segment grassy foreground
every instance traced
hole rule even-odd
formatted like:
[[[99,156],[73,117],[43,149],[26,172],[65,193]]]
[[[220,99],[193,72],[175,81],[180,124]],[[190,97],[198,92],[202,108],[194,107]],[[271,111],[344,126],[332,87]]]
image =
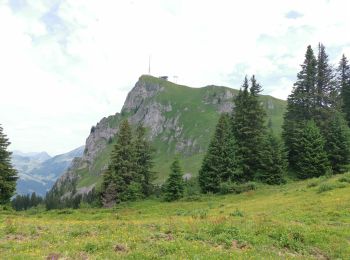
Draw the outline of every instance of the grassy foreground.
[[[315,179],[279,186],[259,186],[257,190],[237,195],[215,196],[203,196],[194,201],[184,201],[168,203],[151,200],[121,205],[113,209],[88,209],[51,211],[47,212],[38,210],[23,212],[0,211],[0,259],[79,259],[243,259],[350,259],[350,174],[335,176],[329,179]]]

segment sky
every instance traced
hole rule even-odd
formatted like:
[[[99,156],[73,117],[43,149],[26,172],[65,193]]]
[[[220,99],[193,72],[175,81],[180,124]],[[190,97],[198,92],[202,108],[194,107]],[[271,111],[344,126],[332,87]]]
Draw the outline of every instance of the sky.
[[[324,44],[333,64],[337,64],[343,52],[350,58],[350,0],[291,1],[275,0],[256,1],[246,0],[239,1],[225,0],[200,1],[192,0],[119,0],[0,0],[0,123],[12,143],[9,149],[30,152],[46,151],[52,155],[64,153],[84,144],[92,126],[104,117],[120,112],[127,94],[133,87],[140,75],[148,73],[148,61],[151,56],[151,75],[168,75],[171,81],[176,75],[178,83],[199,88],[211,84],[239,88],[245,75],[255,74],[265,93],[285,100],[291,90],[308,44],[312,45],[316,52],[319,41]]]

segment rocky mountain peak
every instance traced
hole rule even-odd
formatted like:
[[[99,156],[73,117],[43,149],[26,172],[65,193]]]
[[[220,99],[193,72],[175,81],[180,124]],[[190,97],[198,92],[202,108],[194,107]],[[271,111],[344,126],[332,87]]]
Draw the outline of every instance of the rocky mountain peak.
[[[145,99],[150,98],[156,95],[156,94],[164,89],[165,88],[161,86],[160,81],[165,81],[164,79],[160,79],[150,76],[146,75],[142,75],[139,79],[132,90],[129,93],[125,101],[122,111],[122,113],[125,113],[136,112],[145,100]]]

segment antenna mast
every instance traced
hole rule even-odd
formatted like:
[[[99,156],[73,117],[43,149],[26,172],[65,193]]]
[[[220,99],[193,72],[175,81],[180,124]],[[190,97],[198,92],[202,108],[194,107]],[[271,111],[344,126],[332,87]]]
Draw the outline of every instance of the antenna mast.
[[[148,74],[151,75],[151,57],[149,54],[149,63]]]

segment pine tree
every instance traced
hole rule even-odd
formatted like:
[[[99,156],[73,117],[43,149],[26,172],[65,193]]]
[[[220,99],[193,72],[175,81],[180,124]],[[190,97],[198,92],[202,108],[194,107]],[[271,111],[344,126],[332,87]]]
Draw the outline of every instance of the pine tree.
[[[336,87],[335,76],[333,70],[333,68],[329,65],[328,56],[326,53],[324,45],[320,43],[319,45],[319,49],[317,61],[317,80],[316,103],[316,109],[315,120],[323,120],[322,116],[324,110],[328,108],[335,107],[337,103],[339,93]]]
[[[240,176],[236,176],[237,172],[237,167],[235,157],[235,143],[233,135],[229,116],[226,114],[222,114],[219,119],[216,129],[215,133],[211,141],[207,152],[204,158],[201,168],[199,172],[199,182],[202,192],[206,193],[209,192],[217,193],[219,190],[220,183],[240,178]]]
[[[7,151],[7,149],[10,144],[7,137],[6,136],[3,132],[3,129],[0,124],[0,204],[7,203],[13,195],[16,189],[17,172],[16,171],[11,164],[11,152]]]
[[[282,135],[285,145],[287,151],[288,161],[291,168],[295,168],[298,158],[298,153],[295,149],[299,142],[298,137],[300,131],[300,127],[305,120],[309,120],[313,118],[315,114],[317,101],[316,96],[317,74],[317,61],[311,46],[308,46],[306,51],[304,63],[301,66],[301,70],[297,75],[297,80],[292,91],[287,100],[287,107],[282,128],[283,130]]]
[[[182,171],[178,158],[176,158],[172,164],[170,168],[171,168],[171,172],[165,184],[164,199],[167,201],[172,201],[177,200],[183,197],[184,189],[185,184],[184,183],[182,176]]]
[[[345,119],[350,127],[350,67],[348,63],[348,61],[345,55],[343,55],[338,68],[338,84],[340,89],[341,95],[342,110],[345,115]]]
[[[334,173],[341,173],[347,171],[350,160],[350,131],[348,126],[343,116],[339,113],[334,113],[332,117],[326,122],[325,126],[324,134],[326,142],[325,145],[325,151],[327,152],[328,156],[332,169]]]
[[[328,159],[327,154],[324,149],[325,141],[314,121],[310,120],[305,123],[300,125],[298,132],[298,143],[296,144],[297,160],[295,167],[296,172],[299,178],[304,179],[308,178],[317,177],[330,173],[331,169],[330,168]]]
[[[262,155],[262,169],[258,173],[257,178],[261,181],[268,184],[280,184],[285,183],[285,176],[286,172],[287,162],[282,146],[279,140],[273,135],[272,130],[267,135],[265,139],[265,143]]]
[[[235,105],[232,116],[233,130],[234,135],[237,145],[237,157],[239,157],[240,166],[242,173],[241,178],[233,181],[241,181],[241,182],[253,180],[257,171],[262,167],[262,156],[261,152],[266,132],[265,120],[266,114],[259,100],[258,94],[261,92],[261,86],[256,81],[254,75],[251,79],[251,86],[248,92],[249,84],[247,78],[245,78],[242,88],[239,92],[235,100]]]
[[[135,159],[136,171],[135,169],[136,176],[135,181],[141,184],[142,190],[143,195],[147,197],[147,196],[151,195],[153,188],[152,182],[155,178],[155,174],[152,170],[154,164],[153,161],[153,156],[154,150],[149,142],[146,137],[146,129],[141,125],[139,125],[136,130],[136,136],[134,144],[135,154]]]
[[[125,199],[126,192],[131,182],[134,181],[135,175],[135,159],[134,146],[133,144],[131,127],[126,119],[121,124],[117,136],[117,140],[111,155],[111,160],[107,171],[104,175],[104,178],[102,186],[102,192],[104,193],[107,189],[112,182],[116,187],[116,202],[118,202]]]

